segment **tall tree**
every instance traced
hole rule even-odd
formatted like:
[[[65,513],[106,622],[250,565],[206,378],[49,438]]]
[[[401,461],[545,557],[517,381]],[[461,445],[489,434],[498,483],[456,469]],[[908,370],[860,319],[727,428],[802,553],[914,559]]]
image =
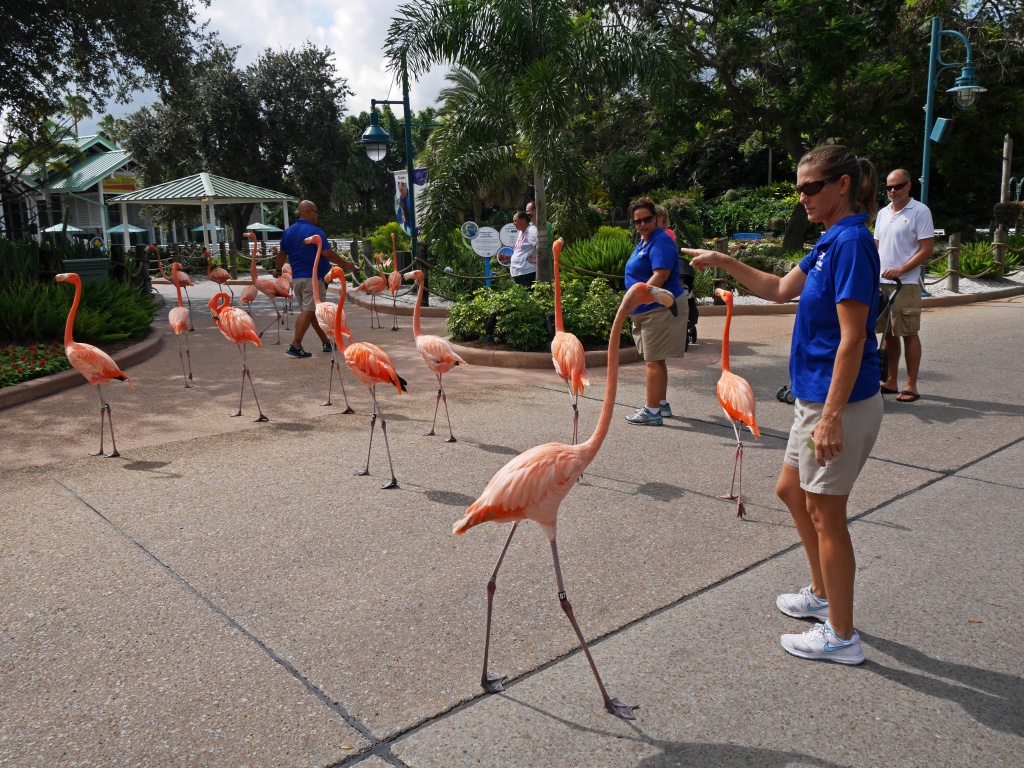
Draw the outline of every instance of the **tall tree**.
[[[660,73],[671,79],[676,65],[664,34],[645,25],[619,23],[599,17],[599,11],[580,15],[569,0],[536,0],[530,4],[514,0],[428,0],[422,3],[402,5],[391,24],[384,49],[391,69],[398,76],[418,77],[435,65],[447,64],[467,69],[491,90],[501,90],[507,95],[495,120],[509,120],[515,128],[504,147],[505,156],[521,155],[533,175],[539,239],[538,279],[552,279],[551,253],[546,233],[547,209],[546,191],[553,168],[582,179],[583,171],[569,172],[568,166],[582,162],[566,152],[566,134],[580,113],[581,101],[603,87],[620,87],[650,80]],[[567,208],[587,202],[564,200]],[[431,205],[438,203],[437,192],[430,192]]]

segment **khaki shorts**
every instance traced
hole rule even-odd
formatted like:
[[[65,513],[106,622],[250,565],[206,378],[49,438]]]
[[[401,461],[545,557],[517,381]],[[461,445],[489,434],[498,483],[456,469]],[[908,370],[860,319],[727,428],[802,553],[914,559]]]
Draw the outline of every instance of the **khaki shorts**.
[[[660,361],[669,358],[683,358],[685,353],[687,326],[687,313],[684,303],[679,309],[679,315],[674,317],[669,309],[661,306],[642,313],[631,315],[633,336],[638,350],[646,361]]]
[[[820,420],[824,404],[797,400],[795,406],[795,413],[784,460],[788,464],[799,469],[800,487],[808,492],[826,495],[844,496],[849,494],[872,449],[878,434],[883,414],[883,400],[880,392],[873,397],[847,405],[842,415],[843,439],[843,450],[833,459],[827,461],[825,467],[819,466],[815,458],[815,452],[806,444],[813,430]]]
[[[312,287],[312,282],[313,278],[298,278],[293,280],[292,287],[292,294],[293,298],[299,305],[301,311],[315,311],[315,303]]]
[[[922,286],[918,284],[904,284],[901,289],[892,308],[892,322],[889,333],[898,337],[914,336],[919,334],[922,306]],[[880,287],[887,297],[891,295],[895,289],[894,285],[882,283]],[[885,325],[885,316],[880,314],[876,328],[876,333],[883,333]]]

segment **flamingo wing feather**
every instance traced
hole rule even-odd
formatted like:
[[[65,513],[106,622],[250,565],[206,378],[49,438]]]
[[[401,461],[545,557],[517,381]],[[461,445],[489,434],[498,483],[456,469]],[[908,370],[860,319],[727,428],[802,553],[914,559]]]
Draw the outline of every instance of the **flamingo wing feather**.
[[[756,405],[754,393],[748,382],[741,377],[728,371],[723,371],[716,388],[719,401],[723,409],[731,420],[745,423],[754,435],[759,438],[760,433],[756,420]]]
[[[558,332],[551,345],[553,363],[557,373],[562,379],[570,384],[570,388],[574,397],[583,393],[584,387],[590,384],[586,371],[585,354],[582,344],[574,334],[563,332]]]

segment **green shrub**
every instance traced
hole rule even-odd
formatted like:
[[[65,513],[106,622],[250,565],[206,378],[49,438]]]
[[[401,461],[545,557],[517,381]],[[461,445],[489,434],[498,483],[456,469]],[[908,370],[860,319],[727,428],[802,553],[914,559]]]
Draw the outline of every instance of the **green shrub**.
[[[547,319],[554,315],[554,290],[550,283],[537,283],[531,291],[514,284],[505,290],[480,289],[467,301],[458,302],[451,309],[448,322],[448,332],[454,341],[470,341],[485,338],[489,316],[494,315],[494,327],[490,342],[506,344],[525,351],[548,351],[550,347]],[[577,336],[584,345],[600,345],[607,341],[622,295],[612,290],[607,280],[598,278],[592,281],[575,279],[563,280],[562,303],[565,329]],[[623,335],[629,337],[628,328],[624,328]]]
[[[110,280],[84,285],[82,301],[76,317],[74,335],[76,341],[95,344],[108,343],[141,336],[148,331],[156,310],[156,305],[151,294],[141,292],[134,286]],[[73,286],[62,284],[23,283],[10,289],[0,289],[0,338],[18,343],[63,340],[65,322],[73,301],[74,293]]]
[[[571,244],[564,249],[561,256],[561,263],[564,267],[577,268],[604,275],[615,276],[615,284],[620,288],[623,284],[623,280],[617,276],[623,275],[626,263],[635,247],[627,231],[602,226],[593,238]]]
[[[0,349],[0,388],[70,369],[71,365],[67,358],[62,344],[57,342],[31,344],[26,347],[12,344]]]
[[[382,253],[390,255],[394,252],[391,235],[395,234],[396,250],[407,251],[411,250],[411,237],[407,235],[401,225],[393,221],[376,228],[369,237],[374,253]]]

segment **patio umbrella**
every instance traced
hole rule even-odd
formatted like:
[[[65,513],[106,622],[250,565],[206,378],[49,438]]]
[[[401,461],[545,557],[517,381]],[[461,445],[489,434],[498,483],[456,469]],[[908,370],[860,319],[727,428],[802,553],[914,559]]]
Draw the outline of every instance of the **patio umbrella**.
[[[249,225],[245,228],[248,230],[260,232],[272,232],[276,233],[283,232],[282,229],[272,225],[269,225],[257,222]]]
[[[115,225],[106,230],[106,234],[122,234],[124,230],[123,225]],[[133,225],[129,225],[128,228],[130,234],[144,233],[148,230]]]
[[[65,229],[64,224],[58,224],[46,228],[42,231],[49,233],[59,232]],[[68,224],[66,227],[66,233],[82,233],[84,230]]]

